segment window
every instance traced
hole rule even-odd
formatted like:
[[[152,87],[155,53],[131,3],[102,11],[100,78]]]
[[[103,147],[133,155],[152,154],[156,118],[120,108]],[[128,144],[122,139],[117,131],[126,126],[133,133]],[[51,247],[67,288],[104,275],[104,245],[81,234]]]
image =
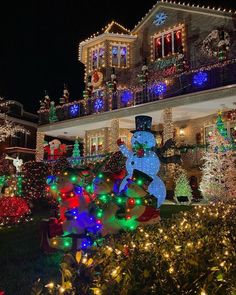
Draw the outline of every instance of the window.
[[[127,67],[127,61],[128,47],[125,45],[116,45],[116,44],[111,46],[111,66],[118,67]]]
[[[27,145],[27,134],[18,132],[16,135],[17,136],[11,137],[11,146],[14,147],[26,147]]]
[[[92,48],[90,52],[90,60],[91,58],[90,66],[91,70],[100,68],[105,66],[105,51],[104,47],[94,47],[96,48]]]
[[[183,26],[179,26],[172,29],[171,30],[156,34],[153,38],[154,46],[154,59],[162,58],[178,52],[183,48]]]
[[[101,154],[103,151],[103,144],[104,138],[102,137],[92,137],[90,143],[90,154],[92,155]]]

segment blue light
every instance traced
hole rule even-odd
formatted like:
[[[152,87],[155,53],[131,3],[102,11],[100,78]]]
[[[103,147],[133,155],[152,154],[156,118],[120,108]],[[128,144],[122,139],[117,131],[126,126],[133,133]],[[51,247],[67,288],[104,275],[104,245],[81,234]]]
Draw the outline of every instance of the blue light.
[[[151,91],[156,95],[162,95],[166,92],[167,88],[166,84],[164,82],[160,82],[152,86]]]
[[[124,104],[128,104],[133,98],[133,93],[129,90],[124,90],[123,92],[122,90],[121,98],[121,102]]]
[[[72,106],[71,104],[69,111],[70,111],[70,115],[73,116],[77,116],[79,111],[79,105],[77,104],[73,104]]]
[[[196,73],[193,77],[193,84],[196,86],[203,86],[208,80],[208,73],[206,72],[200,72]]]
[[[74,189],[75,194],[80,195],[84,194],[83,193],[83,188],[80,186],[75,186]]]
[[[97,98],[94,103],[94,107],[95,111],[99,111],[103,108],[104,104],[104,102],[102,98]]]
[[[48,176],[46,181],[48,185],[52,185],[55,181],[56,182],[57,179],[56,176],[51,175],[49,176]]]

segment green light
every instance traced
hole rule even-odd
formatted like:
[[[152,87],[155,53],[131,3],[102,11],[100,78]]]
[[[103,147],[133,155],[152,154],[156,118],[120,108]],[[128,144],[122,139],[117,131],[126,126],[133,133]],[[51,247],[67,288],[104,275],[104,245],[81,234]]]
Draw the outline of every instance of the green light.
[[[135,225],[134,227],[133,225],[129,227],[131,229],[129,230],[134,230],[135,229]]]
[[[97,211],[96,217],[97,215],[97,218],[101,218],[103,215],[103,213],[101,209],[98,213]]]
[[[67,241],[65,241],[64,244],[65,247],[69,247],[70,245],[71,244]]]
[[[140,178],[138,181],[137,179],[137,183],[138,185],[142,185],[143,183],[143,182]]]
[[[98,176],[99,178],[103,178],[103,174],[101,172]]]
[[[72,182],[74,182],[78,179],[77,178],[76,176],[72,176],[71,179]]]
[[[118,197],[117,199],[117,203],[120,204],[122,204],[123,201],[121,197]]]
[[[91,186],[89,185],[87,185],[86,188],[87,191],[90,191],[91,190]]]
[[[59,197],[58,200],[60,203],[62,201],[61,197]]]
[[[136,205],[141,205],[142,201],[141,203],[141,199],[136,199]]]
[[[102,202],[107,202],[107,195],[102,195],[100,198],[100,200],[104,201]]]
[[[51,188],[53,190],[57,190],[57,186],[56,185],[52,185]]]

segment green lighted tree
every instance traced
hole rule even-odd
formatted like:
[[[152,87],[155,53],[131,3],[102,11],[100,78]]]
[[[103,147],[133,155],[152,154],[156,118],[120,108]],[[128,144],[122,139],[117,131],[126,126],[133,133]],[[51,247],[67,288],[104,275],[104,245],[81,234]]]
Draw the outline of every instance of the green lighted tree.
[[[227,136],[227,130],[224,124],[222,117],[222,112],[220,111],[219,110],[216,122],[216,127],[220,135],[224,137],[225,138],[227,138],[228,134]]]
[[[182,172],[179,176],[176,181],[175,191],[174,192],[175,196],[175,200],[179,203],[182,201],[184,203],[191,203],[192,195],[192,190],[190,185],[186,174]],[[182,197],[185,197],[185,199],[181,200]],[[186,198],[187,196],[187,200]]]
[[[71,163],[72,167],[75,167],[80,165],[81,164],[80,155],[81,157],[80,152],[79,143],[78,139],[76,139],[74,144],[72,156],[72,160]]]
[[[58,120],[56,113],[56,111],[55,102],[53,101],[52,100],[50,104],[49,115],[49,121],[50,123],[57,122]]]

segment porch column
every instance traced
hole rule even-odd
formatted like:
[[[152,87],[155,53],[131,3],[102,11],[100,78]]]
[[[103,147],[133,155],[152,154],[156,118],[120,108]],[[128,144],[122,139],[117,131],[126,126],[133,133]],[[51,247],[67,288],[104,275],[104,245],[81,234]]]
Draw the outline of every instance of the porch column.
[[[85,157],[90,154],[89,148],[88,137],[87,131],[85,131],[85,133],[83,141],[84,148],[83,152],[83,156]]]
[[[113,152],[119,151],[118,150],[118,148],[117,141],[119,137],[119,119],[115,119],[111,120],[111,127],[110,131],[111,135],[111,141],[110,145],[111,145],[110,151]]]
[[[44,157],[44,145],[45,133],[37,131],[36,138],[36,149],[35,158],[36,162],[40,162],[43,161]]]
[[[109,130],[108,128],[104,128],[104,146],[103,151],[104,153],[108,153],[109,151],[110,140],[108,139],[110,139],[109,136]]]
[[[173,123],[172,110],[171,108],[168,108],[163,111],[163,142],[165,143],[167,140],[172,139],[173,139],[174,135],[174,127]]]
[[[168,108],[163,111],[163,142],[164,144],[167,140],[175,138],[174,137],[174,127],[173,122],[172,109],[170,108]],[[173,185],[171,182],[174,175],[175,168],[175,164],[167,164],[166,167],[165,175],[166,183],[167,187]],[[166,156],[172,156],[174,155],[174,151],[173,149],[169,149],[166,153]]]

